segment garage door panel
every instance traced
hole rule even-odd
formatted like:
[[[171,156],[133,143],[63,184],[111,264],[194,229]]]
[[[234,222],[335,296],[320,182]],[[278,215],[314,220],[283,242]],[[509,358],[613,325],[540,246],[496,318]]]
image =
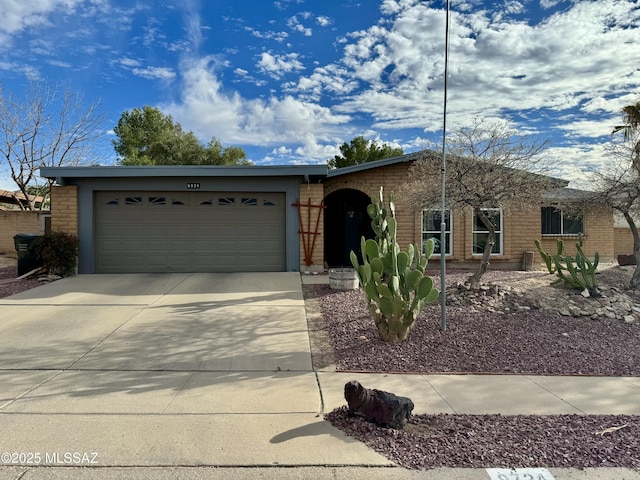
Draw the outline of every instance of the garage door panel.
[[[263,193],[241,192],[237,193],[195,192],[96,192],[95,204],[96,271],[104,273],[175,271],[189,272],[266,271],[283,271],[285,267],[285,193]]]

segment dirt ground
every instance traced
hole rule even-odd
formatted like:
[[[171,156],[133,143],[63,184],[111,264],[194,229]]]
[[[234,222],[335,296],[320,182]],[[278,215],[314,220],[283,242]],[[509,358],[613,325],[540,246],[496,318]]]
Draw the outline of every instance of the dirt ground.
[[[0,255],[0,268],[10,266],[16,266],[17,264],[17,258],[13,258],[6,255]]]

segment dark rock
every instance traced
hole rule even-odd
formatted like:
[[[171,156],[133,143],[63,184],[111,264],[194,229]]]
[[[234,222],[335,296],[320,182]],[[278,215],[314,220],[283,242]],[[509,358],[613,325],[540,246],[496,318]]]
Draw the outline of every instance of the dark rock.
[[[616,257],[620,266],[636,265],[636,260],[634,255],[627,255],[621,254]]]
[[[411,415],[414,405],[410,398],[398,396],[388,392],[365,388],[359,382],[354,380],[345,384],[344,390],[345,398],[348,404],[348,409],[350,414],[359,416],[370,422],[374,423],[382,427],[398,429],[402,429]]]

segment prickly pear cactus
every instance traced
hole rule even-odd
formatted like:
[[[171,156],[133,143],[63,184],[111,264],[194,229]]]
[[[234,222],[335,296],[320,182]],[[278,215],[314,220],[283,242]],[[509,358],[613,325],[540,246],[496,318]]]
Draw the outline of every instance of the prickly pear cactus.
[[[361,253],[364,264],[360,265],[357,254],[352,251],[350,257],[368,301],[368,307],[382,340],[397,343],[406,340],[424,306],[437,300],[440,292],[435,289],[431,278],[424,275],[428,260],[434,251],[434,242],[430,239],[426,245],[426,254],[422,254],[418,245],[409,244],[403,252],[396,241],[397,227],[393,197],[389,199],[389,211],[384,207],[383,192],[381,187],[379,200],[372,198],[372,202],[367,211],[372,220],[372,226],[377,239],[361,239]]]

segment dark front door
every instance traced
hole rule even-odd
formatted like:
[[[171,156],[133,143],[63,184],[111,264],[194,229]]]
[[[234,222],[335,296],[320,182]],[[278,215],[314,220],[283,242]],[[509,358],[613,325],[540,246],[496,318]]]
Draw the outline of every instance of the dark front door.
[[[370,238],[374,236],[366,210],[371,200],[366,194],[354,189],[343,189],[332,193],[325,198],[326,209],[324,214],[325,236],[325,256],[329,267],[336,267],[351,266],[350,253],[353,249],[360,256],[360,237]]]

